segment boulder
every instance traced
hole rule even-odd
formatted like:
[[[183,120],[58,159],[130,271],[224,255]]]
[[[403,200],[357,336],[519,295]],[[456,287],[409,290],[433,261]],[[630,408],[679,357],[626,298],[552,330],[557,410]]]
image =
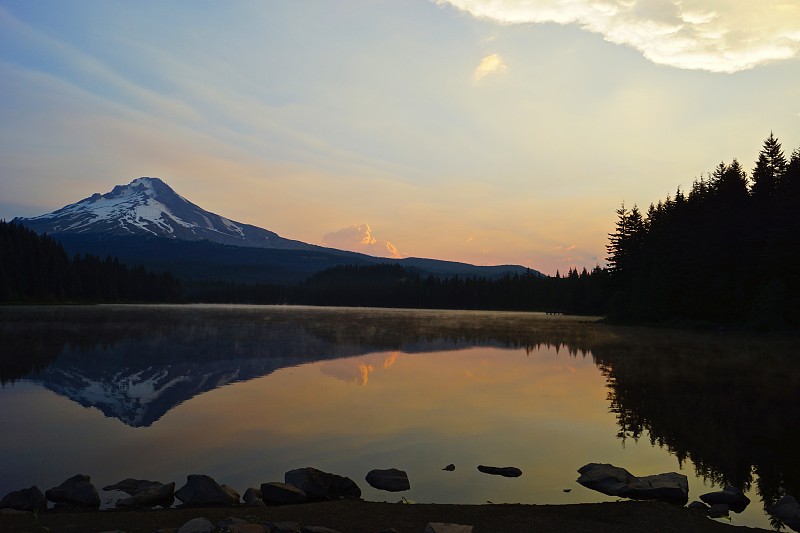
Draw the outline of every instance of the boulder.
[[[177,533],[210,533],[214,530],[214,526],[208,518],[199,517],[188,521],[179,528]]]
[[[479,471],[487,474],[504,476],[505,477],[518,477],[522,475],[522,471],[518,468],[514,467],[495,467],[491,466],[479,465],[477,468]]]
[[[722,503],[716,503],[711,505],[707,515],[711,518],[718,518],[725,517],[729,516],[730,507],[726,504]]]
[[[737,513],[741,513],[750,503],[750,499],[740,490],[732,486],[725,486],[723,490],[704,494],[699,497],[702,501],[711,506],[715,504],[727,504],[731,510]]]
[[[288,521],[280,521],[278,522],[268,522],[267,524],[271,533],[298,533],[301,527],[300,524],[294,522]]]
[[[371,470],[366,477],[368,484],[377,489],[393,492],[410,490],[410,484],[406,472],[395,468],[382,470],[378,469]]]
[[[265,505],[262,499],[262,491],[257,488],[249,487],[245,492],[243,496],[243,500],[246,505],[251,506],[263,506]]]
[[[441,470],[450,471],[454,471],[455,469],[455,465],[451,463],[452,464],[449,464]]]
[[[170,507],[174,501],[174,493],[175,483],[164,484],[156,481],[142,480],[128,478],[117,483],[103,487],[103,490],[110,491],[121,491],[129,494],[129,498],[121,499],[116,502],[116,507],[153,507],[157,506]]]
[[[232,505],[239,502],[239,495],[229,487],[220,485],[212,478],[206,475],[189,475],[185,485],[175,492],[175,497],[188,506],[219,506]]]
[[[774,516],[790,528],[796,531],[800,532],[800,504],[795,498],[790,495],[784,495],[778,502],[767,508],[767,512]]]
[[[310,467],[306,467],[285,472],[285,482],[302,490],[310,500],[356,499],[361,497],[361,489],[349,478],[329,473]]]
[[[698,501],[693,501],[686,507],[689,509],[707,514],[709,510],[709,506],[702,502]]]
[[[38,487],[35,485],[27,489],[23,489],[6,494],[0,502],[0,509],[5,508],[21,511],[26,511],[31,512],[39,510],[46,510],[48,505],[45,496]]]
[[[642,500],[657,500],[684,505],[688,500],[688,480],[685,475],[674,473],[668,473],[639,477],[634,476],[625,469],[608,464],[589,463],[578,470],[581,475],[577,480],[581,485],[604,494]]]
[[[470,525],[453,524],[447,523],[430,522],[426,526],[424,533],[472,533],[474,527]]]
[[[76,475],[64,481],[61,485],[47,490],[45,493],[47,499],[57,504],[70,507],[93,508],[99,508],[100,504],[100,499],[97,490],[90,482],[90,477],[85,475]]]
[[[293,485],[279,482],[270,482],[261,484],[261,498],[264,504],[271,505],[279,505],[301,503],[307,501],[307,496],[305,492]]]

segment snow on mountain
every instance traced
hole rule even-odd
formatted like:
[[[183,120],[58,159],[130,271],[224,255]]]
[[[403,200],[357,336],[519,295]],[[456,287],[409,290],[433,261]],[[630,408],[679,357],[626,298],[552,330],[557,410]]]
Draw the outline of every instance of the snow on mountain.
[[[93,234],[154,236],[189,241],[205,240],[236,246],[285,249],[311,249],[316,247],[301,242],[283,238],[273,232],[247,224],[239,223],[203,209],[178,194],[159,178],[141,177],[126,185],[117,185],[111,192],[104,194],[97,193],[76,203],[68,205],[51,213],[29,218],[17,218],[13,221],[41,233],[55,234]]]

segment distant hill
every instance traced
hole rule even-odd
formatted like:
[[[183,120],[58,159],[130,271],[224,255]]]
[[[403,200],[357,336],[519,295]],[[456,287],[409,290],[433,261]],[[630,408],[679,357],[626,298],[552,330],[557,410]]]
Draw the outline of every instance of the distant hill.
[[[70,254],[89,253],[103,257],[110,255],[130,264],[141,264],[150,269],[167,270],[184,279],[271,283],[289,283],[302,281],[312,274],[335,266],[394,263],[439,276],[479,276],[493,279],[508,274],[531,272],[527,268],[517,265],[485,266],[423,258],[389,259],[313,245],[285,238],[265,229],[234,221],[203,209],[180,195],[159,178],[141,177],[126,185],[118,185],[106,194],[96,194],[50,213],[30,218],[16,218],[12,221],[40,233],[46,233],[58,240]]]

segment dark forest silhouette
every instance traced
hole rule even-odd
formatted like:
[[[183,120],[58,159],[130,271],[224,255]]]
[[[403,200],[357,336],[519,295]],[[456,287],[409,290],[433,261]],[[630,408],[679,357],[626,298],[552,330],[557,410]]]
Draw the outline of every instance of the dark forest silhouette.
[[[674,196],[650,206],[645,215],[635,206],[629,209],[624,205],[617,211],[618,220],[608,246],[611,293],[606,314],[613,319],[632,321],[699,321],[722,325],[731,324],[760,328],[798,327],[800,320],[800,149],[795,150],[788,161],[777,139],[771,133],[764,143],[750,178],[735,158],[730,164],[720,163],[709,176],[695,181],[687,195],[679,189]]]
[[[390,263],[366,266],[338,266],[318,273],[299,284],[263,284],[178,280],[168,273],[154,274],[139,266],[132,269],[115,259],[78,254],[71,260],[55,240],[10,223],[0,222],[0,303],[162,301],[270,304],[297,304],[464,309],[524,310],[603,315],[614,321],[777,329],[800,327],[800,148],[787,159],[777,138],[772,134],[765,140],[750,178],[738,160],[719,164],[712,173],[695,181],[687,194],[680,189],[642,213],[638,207],[620,207],[614,232],[609,235],[608,268],[570,269],[566,275],[542,276],[534,272],[490,278],[436,275]]]
[[[52,303],[135,302],[159,302],[176,301],[180,294],[180,283],[168,273],[150,273],[140,266],[132,268],[121,263],[118,259],[109,257],[103,260],[96,256],[85,254],[69,258],[62,246],[52,238],[15,224],[0,220],[0,303]]]

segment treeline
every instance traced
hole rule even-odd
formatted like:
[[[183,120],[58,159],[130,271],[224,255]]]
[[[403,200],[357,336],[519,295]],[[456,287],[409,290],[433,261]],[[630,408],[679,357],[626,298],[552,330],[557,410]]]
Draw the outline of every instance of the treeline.
[[[598,267],[590,272],[571,269],[566,276],[547,277],[532,273],[508,275],[497,279],[479,277],[435,276],[394,264],[380,264],[367,266],[339,266],[317,273],[301,284],[292,286],[270,285],[249,285],[228,283],[202,282],[187,284],[187,299],[191,301],[320,305],[450,309],[518,310],[579,314],[603,314],[607,298],[606,288],[607,272]]]
[[[778,140],[771,134],[765,141],[749,178],[739,162],[720,163],[710,175],[695,181],[687,195],[679,189],[675,195],[650,206],[644,215],[635,205],[629,209],[624,205],[617,211],[618,219],[608,245],[611,294],[606,313],[613,319],[639,321],[688,321],[738,325],[757,328],[800,327],[800,148],[787,159]]]
[[[104,260],[92,255],[76,255],[71,259],[60,244],[51,238],[15,224],[0,221],[0,303],[72,303],[105,302],[162,302],[177,301],[181,294],[180,282],[168,273],[158,274],[146,271],[142,266],[132,268],[120,263],[118,259],[109,257]]]

